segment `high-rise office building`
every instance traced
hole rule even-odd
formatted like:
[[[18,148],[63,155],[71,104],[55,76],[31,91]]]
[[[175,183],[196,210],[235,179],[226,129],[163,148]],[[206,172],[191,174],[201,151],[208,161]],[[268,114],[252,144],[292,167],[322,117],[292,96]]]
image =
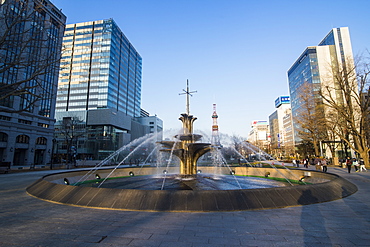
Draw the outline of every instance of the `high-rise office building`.
[[[55,102],[59,70],[59,63],[62,41],[66,18],[64,14],[48,0],[8,0],[0,2],[0,134],[0,162],[8,163],[19,168],[36,165],[46,165],[50,160],[53,144]]]
[[[296,125],[294,121],[295,117],[297,116],[302,103],[299,97],[303,86],[306,82],[311,85],[312,92],[310,93],[316,100],[315,102],[320,101],[319,91],[322,85],[335,85],[336,82],[333,73],[333,68],[342,70],[347,67],[353,68],[354,65],[350,36],[348,27],[343,27],[339,28],[333,28],[317,46],[308,46],[291,67],[288,71],[288,76],[293,122]],[[294,138],[297,145],[300,141],[297,132],[295,131]],[[294,130],[299,129],[295,126]]]
[[[54,153],[60,157],[69,153],[80,159],[88,158],[101,159],[113,152],[123,145],[150,132],[150,126],[143,125],[144,121],[140,121],[141,113],[141,98],[142,58],[114,21],[113,19],[108,19],[67,25],[63,40],[65,50],[62,56],[58,87],[56,110],[56,131],[57,147]],[[74,128],[74,133],[70,132],[71,128]]]
[[[66,28],[63,41],[65,48],[61,62],[61,71],[59,79],[56,111],[82,111],[106,108],[122,112],[129,116],[134,117],[140,116],[142,62],[142,58],[112,19],[66,25]]]
[[[251,131],[249,132],[248,139],[249,142],[261,149],[265,149],[268,148],[270,136],[268,121],[253,121],[251,124]]]
[[[294,134],[293,120],[292,117],[291,108],[289,108],[285,110],[283,118],[283,122],[284,138],[285,148],[289,153],[293,154],[295,149]]]
[[[276,111],[269,116],[270,139],[271,149],[272,153],[277,157],[286,156],[284,155],[289,155],[294,152],[294,146],[289,139],[289,127],[292,129],[292,126],[288,126],[287,115],[291,116],[291,112],[290,97],[288,96],[279,96],[275,101],[275,105]]]

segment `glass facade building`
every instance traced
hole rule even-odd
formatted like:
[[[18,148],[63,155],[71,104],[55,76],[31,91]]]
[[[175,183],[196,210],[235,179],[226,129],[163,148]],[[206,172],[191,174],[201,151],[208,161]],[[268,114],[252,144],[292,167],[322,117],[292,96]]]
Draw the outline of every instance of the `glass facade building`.
[[[65,50],[61,62],[61,67],[58,88],[56,111],[82,111],[96,109],[107,108],[122,112],[131,117],[140,117],[141,90],[142,58],[112,19],[66,25],[63,43]]]
[[[294,119],[297,115],[301,105],[299,96],[300,90],[305,83],[312,84],[312,95],[316,102],[322,101],[318,93],[323,84],[330,84],[335,85],[335,81],[332,70],[334,68],[345,68],[346,65],[351,65],[353,68],[353,57],[349,31],[348,27],[342,27],[340,28],[333,28],[317,46],[308,46],[291,67],[288,71],[288,78],[291,101],[292,116],[294,125],[296,130],[296,124],[294,123]],[[294,138],[296,145],[300,141],[295,130],[294,134]]]
[[[300,106],[300,99],[299,97],[300,89],[304,83],[308,83],[316,85],[316,87],[320,87],[320,82],[318,66],[317,59],[317,51],[316,47],[308,47],[300,57],[300,58],[291,68],[288,72],[289,88],[291,99],[291,103],[292,113],[297,112]]]
[[[122,146],[135,139],[149,133],[149,127],[141,123],[141,96],[142,62],[141,56],[116,24],[113,19],[107,19],[66,25],[63,41],[64,50],[61,62],[57,94],[56,111],[56,148],[54,153],[57,158],[56,163],[62,160],[85,159],[103,159]],[[64,125],[68,121],[69,125]]]
[[[65,26],[66,16],[48,0],[2,0],[0,4],[0,89],[1,93],[0,100],[0,162],[6,162],[21,169],[25,167],[32,167],[36,165],[45,165],[49,163],[53,146],[55,104],[59,70],[59,62],[61,51],[63,34]]]

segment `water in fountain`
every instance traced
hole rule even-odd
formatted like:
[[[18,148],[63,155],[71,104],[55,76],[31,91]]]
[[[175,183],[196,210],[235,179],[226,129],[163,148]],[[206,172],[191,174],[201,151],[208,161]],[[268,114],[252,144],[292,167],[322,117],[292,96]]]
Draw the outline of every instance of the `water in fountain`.
[[[104,165],[112,163],[112,160],[116,160],[117,165],[112,170],[107,177],[97,184],[93,183],[89,185],[84,184],[83,186],[91,186],[105,188],[125,188],[144,189],[149,190],[153,189],[158,190],[179,190],[183,189],[200,190],[216,190],[235,189],[258,188],[264,188],[280,186],[284,186],[287,184],[261,178],[248,178],[235,176],[234,173],[225,156],[222,152],[226,148],[234,150],[235,157],[244,158],[234,147],[219,147],[210,149],[210,155],[207,155],[207,158],[212,158],[208,162],[207,166],[214,167],[213,173],[201,173],[202,171],[198,170],[199,173],[194,177],[183,177],[179,176],[179,172],[173,172],[173,167],[175,163],[179,166],[180,160],[174,154],[177,146],[180,141],[177,137],[169,140],[172,144],[170,152],[159,152],[159,145],[155,143],[158,137],[153,135],[140,138],[121,148],[104,160],[88,173],[91,174]],[[107,179],[114,176],[114,172],[132,157],[135,157],[135,153],[141,150],[145,145],[153,147],[146,157],[140,157],[143,161],[138,172],[135,177],[129,177],[109,180]],[[150,176],[138,176],[148,160],[156,160],[157,173]],[[227,169],[232,176],[225,175],[221,175],[223,167]],[[228,144],[229,140],[225,140],[225,144]],[[126,151],[127,155],[121,155]],[[173,173],[169,173],[171,167]],[[149,165],[154,166],[150,162]],[[252,165],[247,161],[250,166]]]
[[[107,182],[113,175],[115,171],[129,160],[131,166],[131,159],[135,158],[135,153],[147,144],[157,141],[157,135],[152,135],[140,138],[125,146],[118,150],[100,163],[97,167],[92,170],[90,174],[102,166],[115,160],[117,164],[105,178],[99,183],[98,187],[120,186],[129,183],[131,187],[135,184],[134,188],[143,188],[178,189],[206,190],[213,189],[227,189],[233,186],[242,189],[245,182],[250,180],[238,178],[235,175],[222,152],[224,147],[221,145],[211,145],[211,143],[205,143],[201,142],[203,135],[193,133],[193,123],[197,118],[192,115],[188,113],[183,113],[179,119],[182,123],[183,127],[179,133],[172,135],[172,139],[161,141],[156,143],[162,145],[162,149],[158,149],[160,153],[153,151],[149,153],[156,161],[157,170],[164,166],[165,168],[160,176],[151,176],[150,180],[141,181],[137,178],[130,180],[126,178],[121,181],[117,180]],[[197,169],[198,165],[197,162],[202,156],[210,151],[211,154],[211,163],[216,170],[212,174],[197,174],[201,171]],[[226,143],[231,143],[229,150],[233,150],[235,157],[239,157],[238,160],[244,157],[237,150],[235,145],[242,146],[244,142],[237,144],[235,143],[241,138],[233,137],[223,141]],[[179,162],[179,172],[174,173],[168,174],[175,156]],[[225,174],[225,167],[227,172],[232,175],[232,180],[227,176],[220,174]],[[89,173],[80,180],[84,181],[89,175]],[[256,149],[245,145],[250,151]],[[265,188],[267,183],[265,182],[260,185]],[[140,168],[139,173],[143,168],[144,162]],[[148,160],[149,156],[141,159]],[[135,175],[131,171],[129,175]],[[158,183],[158,178],[162,183]],[[209,172],[209,169],[203,168]],[[165,162],[162,157],[166,158]],[[292,185],[288,179],[286,180]],[[125,154],[129,150],[131,151]]]
[[[251,151],[252,149],[255,153],[255,149],[259,155],[260,159],[263,158],[261,159],[265,161],[267,160],[266,157],[270,158],[269,159],[269,160],[273,160],[272,156],[263,151],[257,147],[251,144],[246,142],[242,142],[242,145]],[[292,185],[289,179],[278,170],[274,164],[269,162],[268,164],[273,168],[282,176]],[[300,180],[301,179],[297,176],[289,169],[285,166],[281,166],[284,168],[294,177],[298,180]],[[303,182],[302,180],[301,182],[305,184],[304,180]],[[262,154],[264,155],[261,155]]]
[[[114,168],[107,178],[120,166],[124,164],[135,152],[138,148],[142,146],[151,142],[157,138],[160,133],[158,134],[149,134],[145,136],[139,138],[135,140],[130,143],[123,146],[119,149],[110,155],[98,164],[83,176],[77,182],[77,184],[85,182],[88,177],[100,168],[106,165],[109,165],[122,154],[125,150],[130,150],[127,156],[126,154],[121,161],[117,162],[118,163]],[[135,147],[133,151],[129,149]],[[147,159],[151,158],[148,155]],[[102,182],[105,182],[106,178],[105,180]]]
[[[173,158],[173,153],[178,142],[178,140],[176,140],[173,145],[171,149],[171,150],[168,161],[167,162],[166,170],[164,170],[164,176],[161,188],[162,191],[164,188],[165,183],[167,176],[168,170]]]
[[[169,140],[171,152],[160,152],[159,147],[162,142],[155,146],[155,138],[147,136],[123,147],[103,161],[100,165],[89,172],[91,174],[105,164],[117,163],[122,165],[129,159],[138,157],[136,152],[142,152],[144,147],[152,146],[145,157],[139,157],[144,161],[149,161],[152,167],[135,167],[127,169],[127,164],[120,170],[117,165],[109,170],[100,171],[96,175],[97,180],[91,180],[87,183],[80,183],[79,186],[88,186],[101,188],[75,188],[62,184],[64,175],[64,183],[76,179],[82,175],[82,171],[76,171],[52,175],[38,181],[26,189],[29,194],[48,200],[73,205],[112,209],[185,212],[198,212],[227,211],[261,209],[292,206],[296,206],[304,193],[311,190],[313,194],[330,191],[320,198],[320,202],[331,200],[352,194],[358,189],[354,186],[342,179],[336,177],[331,181],[332,175],[325,178],[325,189],[329,186],[330,190],[322,189],[324,185],[310,185],[302,187],[298,186],[291,189],[287,188],[261,189],[275,187],[289,186],[289,184],[263,178],[247,177],[255,175],[259,169],[279,179],[279,174],[273,170],[268,168],[233,166],[231,157],[242,157],[247,154],[237,145],[229,147],[222,142],[223,147],[215,150],[211,149],[216,155],[206,155],[205,160],[209,157],[216,157],[217,161],[210,159],[207,166],[198,167],[204,172],[190,178],[184,178],[180,172],[174,172],[173,161],[177,159],[179,165],[181,165],[181,146],[178,142]],[[208,165],[217,163],[223,165],[222,175],[213,176],[205,173],[213,171]],[[139,169],[143,171],[142,175],[130,177],[126,175],[132,169],[136,174]],[[104,176],[109,173],[112,179],[107,179],[102,185],[96,182],[102,181],[98,175]],[[193,151],[197,148],[208,148],[208,145],[200,145],[192,143]],[[304,203],[306,204],[317,203],[316,196]],[[226,175],[231,168],[232,174],[236,171],[237,176]],[[155,170],[161,170],[162,175],[155,176]],[[306,176],[302,171],[294,170],[302,177]],[[235,152],[231,155],[226,152],[231,150]],[[150,190],[168,190],[154,192]],[[336,189],[341,188],[345,184],[345,189]],[[181,172],[180,166],[176,169]],[[104,188],[117,188],[111,190]],[[171,174],[167,173],[171,168]],[[287,201],[283,197],[290,198]],[[167,172],[163,173],[164,167]],[[255,150],[256,148],[248,147]]]

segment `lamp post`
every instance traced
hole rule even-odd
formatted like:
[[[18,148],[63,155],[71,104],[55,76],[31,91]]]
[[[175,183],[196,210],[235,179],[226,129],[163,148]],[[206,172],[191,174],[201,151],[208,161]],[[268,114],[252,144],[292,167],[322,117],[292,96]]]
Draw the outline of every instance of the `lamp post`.
[[[54,137],[52,140],[52,148],[51,157],[50,166],[50,170],[54,169],[53,168],[54,153],[55,146],[56,140]]]

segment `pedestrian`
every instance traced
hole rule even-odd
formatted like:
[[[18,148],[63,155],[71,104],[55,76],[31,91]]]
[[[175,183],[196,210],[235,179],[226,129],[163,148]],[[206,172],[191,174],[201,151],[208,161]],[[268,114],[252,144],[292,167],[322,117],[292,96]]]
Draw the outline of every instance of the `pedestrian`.
[[[348,171],[349,174],[351,171],[352,163],[352,159],[351,161],[350,157],[347,157],[346,162],[346,164]]]
[[[319,157],[317,155],[317,159],[316,157],[314,161],[316,171],[320,170],[321,172],[321,161]]]
[[[308,158],[305,158],[303,162],[304,163],[304,167],[307,168],[308,168],[309,160]]]
[[[296,160],[294,159],[292,160],[293,166],[296,166]]]
[[[363,170],[367,172],[367,170],[365,166],[363,158],[361,158],[359,163],[360,163],[359,171],[361,172]]]
[[[358,171],[359,164],[356,158],[353,158],[352,165],[355,169],[355,172],[359,172]]]
[[[339,159],[339,166],[343,168],[345,168],[345,159]]]
[[[323,172],[327,172],[327,161],[324,157],[321,161],[322,168]]]
[[[297,168],[299,168],[299,166],[300,160],[298,159],[297,158],[296,163]]]

